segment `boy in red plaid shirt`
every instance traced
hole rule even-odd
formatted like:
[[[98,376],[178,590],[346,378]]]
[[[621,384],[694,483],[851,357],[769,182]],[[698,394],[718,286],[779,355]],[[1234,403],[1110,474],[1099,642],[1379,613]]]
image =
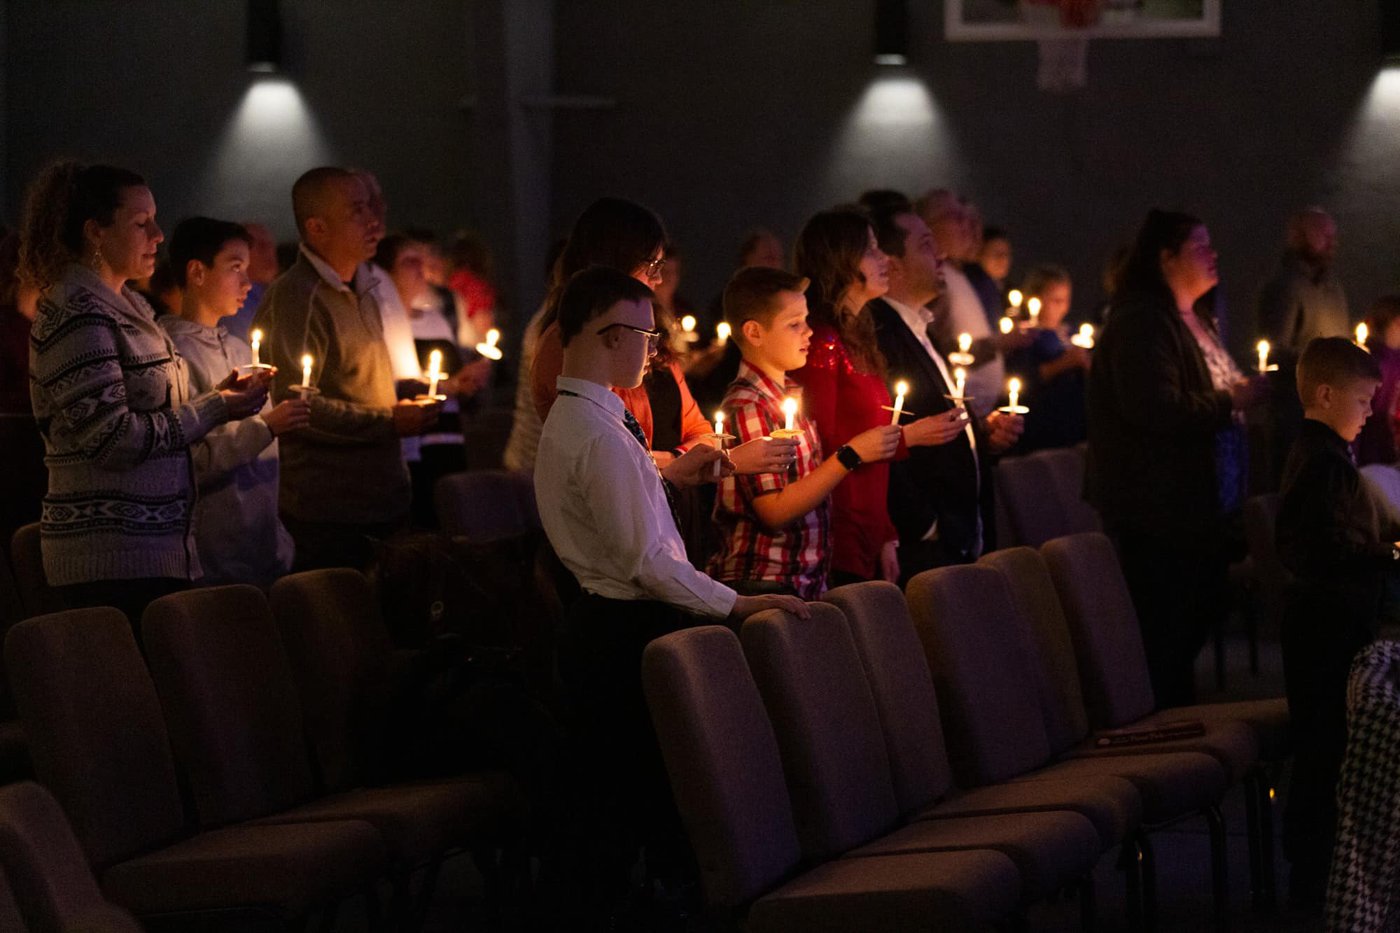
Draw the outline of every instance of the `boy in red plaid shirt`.
[[[807,325],[806,278],[776,269],[752,266],[735,273],[723,295],[724,314],[743,357],[736,380],[729,387],[722,404],[738,444],[786,431],[785,399],[797,402],[790,426],[798,442],[792,465],[787,472],[728,476],[720,484],[715,510],[721,546],[710,564],[709,574],[743,594],[788,593],[811,601],[824,593],[830,554],[828,495],[860,463],[892,458],[899,444],[900,428],[886,424],[859,434],[831,456],[824,458],[816,426],[801,413],[800,388],[785,375],[805,365],[812,329]]]

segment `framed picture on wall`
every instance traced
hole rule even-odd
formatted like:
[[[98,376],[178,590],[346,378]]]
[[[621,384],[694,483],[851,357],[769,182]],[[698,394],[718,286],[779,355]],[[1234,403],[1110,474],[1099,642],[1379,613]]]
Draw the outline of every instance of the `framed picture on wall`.
[[[1217,37],[1220,33],[1220,0],[945,0],[945,37],[951,41],[1004,41],[1013,40],[1206,37]]]

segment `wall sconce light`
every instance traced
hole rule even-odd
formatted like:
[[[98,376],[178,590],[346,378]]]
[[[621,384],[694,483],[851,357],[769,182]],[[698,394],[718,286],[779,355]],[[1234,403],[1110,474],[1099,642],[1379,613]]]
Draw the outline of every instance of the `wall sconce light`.
[[[247,65],[249,72],[274,73],[280,70],[282,62],[282,24],[279,0],[247,0]]]
[[[875,41],[874,60],[877,65],[900,66],[907,64],[908,46],[908,9],[907,0],[875,0]]]

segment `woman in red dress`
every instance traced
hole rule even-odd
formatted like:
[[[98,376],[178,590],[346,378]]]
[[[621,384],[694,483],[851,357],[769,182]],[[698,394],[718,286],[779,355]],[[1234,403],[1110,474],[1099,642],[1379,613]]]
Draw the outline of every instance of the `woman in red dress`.
[[[792,375],[803,386],[803,411],[816,422],[824,453],[831,457],[856,434],[891,421],[891,398],[867,303],[887,291],[887,261],[865,216],[855,210],[839,209],[817,214],[806,223],[795,245],[795,270],[812,281],[807,293],[812,334],[807,364]],[[831,495],[832,542],[831,585],[871,579],[898,580],[897,533],[887,510],[889,462],[859,464]],[[908,456],[905,441],[901,436],[896,459]]]

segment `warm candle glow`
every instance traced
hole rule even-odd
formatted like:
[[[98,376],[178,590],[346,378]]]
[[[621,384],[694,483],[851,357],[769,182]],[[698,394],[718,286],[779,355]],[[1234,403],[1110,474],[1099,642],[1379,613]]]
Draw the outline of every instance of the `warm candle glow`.
[[[732,332],[731,325],[727,322],[721,321],[716,328],[717,342],[720,347],[726,346]]]
[[[250,334],[251,342],[251,361],[253,366],[258,366],[260,362],[259,356],[263,333],[261,329],[253,329]]]
[[[1085,323],[1080,326],[1078,333],[1071,337],[1071,343],[1083,349],[1092,349],[1094,346],[1094,329],[1092,324]]]
[[[1027,302],[1027,308],[1030,318],[1033,322],[1037,321],[1041,308],[1042,304],[1040,299],[1036,297],[1030,297]]]
[[[313,362],[313,357],[309,354],[304,354],[301,359],[303,378],[301,385],[304,387],[310,387]]]
[[[716,410],[714,418],[714,431],[715,435],[723,435],[724,412],[721,410]]]
[[[1356,325],[1355,336],[1355,343],[1365,349],[1369,333],[1368,325],[1363,322]]]
[[[999,322],[999,329],[1002,334],[1011,334],[1015,327],[1014,321],[1009,317],[1003,316]]]
[[[797,400],[790,396],[785,398],[781,405],[785,418],[785,430],[790,431],[794,429],[794,421],[798,406]]]
[[[1260,340],[1256,347],[1258,355],[1258,372],[1263,373],[1268,370],[1268,357],[1270,350],[1270,343],[1266,340]]]
[[[1023,293],[1017,289],[1011,289],[1008,294],[1008,299],[1012,307],[1018,309],[1021,307],[1023,300]]]
[[[902,411],[905,399],[908,392],[908,383],[902,380],[895,384],[895,398],[892,415],[891,424],[898,424]]]
[[[956,399],[960,400],[964,398],[966,378],[967,374],[965,369],[960,367],[954,370],[955,381],[954,394]]]
[[[968,333],[961,333],[958,337],[958,346],[960,351],[965,354],[970,351],[972,344],[972,336]]]
[[[436,397],[438,384],[442,376],[441,370],[442,358],[442,351],[435,349],[429,353],[429,370],[428,374],[429,382],[429,386],[428,395]]]
[[[485,341],[476,345],[476,351],[482,356],[495,361],[502,359],[503,354],[498,345],[501,334],[499,330],[491,327],[487,332]]]
[[[1019,397],[1022,386],[1021,381],[1017,377],[1012,377],[1008,382],[1009,407],[1015,409],[1018,405]]]
[[[681,325],[684,331],[688,334],[692,333],[696,330],[697,320],[693,315],[685,315],[681,320]]]

